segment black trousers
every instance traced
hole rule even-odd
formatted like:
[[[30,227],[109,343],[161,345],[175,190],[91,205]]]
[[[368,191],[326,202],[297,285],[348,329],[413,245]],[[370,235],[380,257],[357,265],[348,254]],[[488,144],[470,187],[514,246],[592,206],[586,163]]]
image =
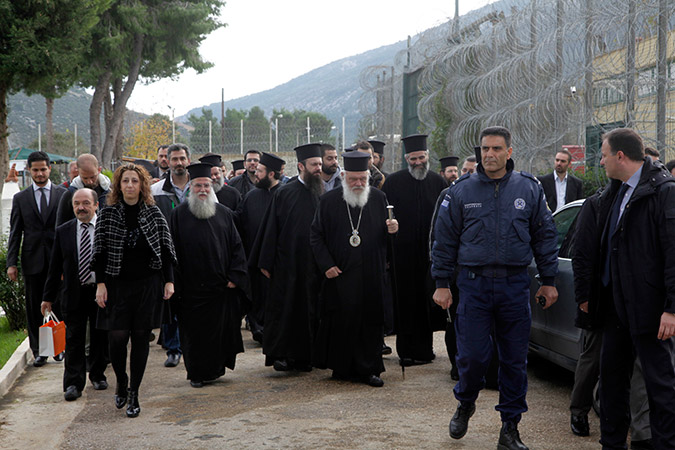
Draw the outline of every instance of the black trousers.
[[[104,373],[108,363],[107,350],[108,346],[107,331],[95,328],[98,306],[95,301],[95,285],[90,286],[81,286],[80,291],[80,308],[73,310],[67,310],[64,317],[66,325],[66,346],[63,385],[64,391],[70,386],[75,386],[80,392],[84,389],[86,382],[86,372],[89,371],[89,380],[94,381],[100,381],[107,380]],[[90,334],[89,339],[89,355],[85,356],[85,349],[87,329],[89,323]]]
[[[605,449],[625,449],[630,419],[630,385],[635,356],[639,358],[641,363],[649,402],[653,448],[662,449],[675,449],[675,366],[673,362],[673,339],[662,341],[657,338],[656,333],[631,335],[628,329],[620,324],[615,316],[604,326],[600,373],[601,381],[601,443]]]
[[[47,276],[47,266],[43,271],[37,274],[29,275],[24,275],[26,306],[27,329],[30,347],[33,353],[34,357],[37,357],[39,352],[39,328],[43,323],[43,318],[40,307],[43,297],[44,288]],[[61,321],[62,318],[56,308],[54,312]]]

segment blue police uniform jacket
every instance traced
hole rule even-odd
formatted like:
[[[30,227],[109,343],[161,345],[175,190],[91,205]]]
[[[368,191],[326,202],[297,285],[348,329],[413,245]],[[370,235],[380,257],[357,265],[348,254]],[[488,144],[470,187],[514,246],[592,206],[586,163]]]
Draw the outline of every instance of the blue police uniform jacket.
[[[545,285],[553,285],[558,269],[557,232],[540,183],[532,174],[513,170],[514,164],[510,158],[507,162],[507,173],[500,179],[489,179],[480,164],[476,173],[463,176],[451,185],[441,205],[435,227],[435,241],[432,251],[432,266],[431,273],[438,287],[449,287],[456,266],[485,266],[526,267],[534,257],[541,277]]]

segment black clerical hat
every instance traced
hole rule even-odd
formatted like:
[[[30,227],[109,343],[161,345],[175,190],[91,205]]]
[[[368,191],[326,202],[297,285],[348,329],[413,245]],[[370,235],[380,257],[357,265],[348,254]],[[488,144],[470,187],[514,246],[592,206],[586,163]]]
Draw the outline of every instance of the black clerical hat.
[[[404,144],[405,152],[406,154],[418,151],[427,151],[427,144],[426,140],[428,135],[418,134],[414,134],[416,135],[411,135],[404,138],[402,140]]]
[[[236,172],[238,170],[244,169],[244,160],[235,160],[233,161],[232,162],[233,170]]]
[[[439,160],[441,164],[441,169],[446,169],[444,168],[452,166],[457,167],[458,165],[459,157],[455,156],[447,156],[439,159]]]
[[[191,179],[200,178],[204,177],[209,178],[211,177],[211,169],[213,166],[212,164],[200,163],[195,163],[187,166],[188,171]]]
[[[372,145],[373,149],[374,152],[380,154],[380,155],[384,154],[384,150],[385,142],[384,142],[377,140],[369,140],[368,142]]]
[[[199,158],[200,163],[211,164],[212,166],[216,166],[220,167],[222,163],[222,159],[220,155],[214,154],[208,154]]]
[[[346,148],[345,147],[345,152],[352,152],[356,150],[355,146],[353,145],[351,146],[350,146]]]
[[[370,155],[363,152],[354,151],[352,152],[342,154],[344,165],[344,170],[348,172],[360,172],[367,171],[370,159]]]
[[[297,147],[293,150],[296,152],[298,162],[301,162],[309,158],[316,157],[321,157],[320,144],[316,143],[312,143],[308,144],[305,144]]]
[[[272,171],[278,173],[280,172],[282,167],[286,162],[282,159],[274,155],[267,153],[263,152],[259,164],[264,166],[269,170],[267,171]]]

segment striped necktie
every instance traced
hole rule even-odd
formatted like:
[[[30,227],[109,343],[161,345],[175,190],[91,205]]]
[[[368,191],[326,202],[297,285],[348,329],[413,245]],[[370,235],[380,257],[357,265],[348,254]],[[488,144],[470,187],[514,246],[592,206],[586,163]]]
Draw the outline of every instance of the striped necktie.
[[[82,231],[80,240],[79,261],[79,279],[81,284],[83,284],[91,277],[91,270],[92,248],[90,236],[88,229],[90,224],[86,223],[81,224]]]

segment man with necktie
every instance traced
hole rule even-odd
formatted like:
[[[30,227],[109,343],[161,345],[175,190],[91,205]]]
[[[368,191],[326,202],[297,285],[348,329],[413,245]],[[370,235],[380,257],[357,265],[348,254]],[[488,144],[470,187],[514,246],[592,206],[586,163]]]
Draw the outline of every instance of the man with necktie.
[[[7,275],[11,281],[17,281],[19,249],[21,247],[21,263],[25,284],[27,327],[30,346],[35,358],[34,366],[39,367],[46,363],[47,358],[39,355],[39,328],[43,323],[40,309],[50,256],[51,249],[54,239],[57,208],[61,197],[66,191],[63,187],[52,184],[49,178],[51,169],[49,156],[45,152],[37,151],[29,155],[27,161],[27,169],[30,173],[33,184],[14,196],[10,218],[10,229],[7,258]]]
[[[96,316],[98,307],[95,301],[96,281],[91,265],[93,253],[94,230],[97,217],[98,197],[96,192],[87,188],[82,188],[75,191],[72,197],[72,206],[75,218],[57,227],[44,294],[44,300],[41,307],[43,314],[51,309],[54,302],[57,298],[61,279],[63,279],[65,295],[62,296],[61,309],[66,326],[66,346],[64,380],[63,386],[66,400],[71,401],[80,397],[86,383],[86,372],[89,367],[89,377],[95,390],[105,390],[108,385],[104,372],[107,366],[105,352],[107,345],[107,332],[96,328]],[[90,336],[89,357],[85,359],[85,343],[87,323],[89,322]]]
[[[600,370],[601,442],[604,448],[625,449],[630,420],[629,395],[635,357],[641,361],[650,407],[650,417],[653,448],[675,448],[675,367],[673,360],[673,337],[675,333],[675,181],[662,164],[645,157],[642,138],[632,129],[621,128],[610,131],[603,137],[601,161],[611,182],[599,197],[598,216],[601,231],[601,284],[600,313],[604,323]]]

